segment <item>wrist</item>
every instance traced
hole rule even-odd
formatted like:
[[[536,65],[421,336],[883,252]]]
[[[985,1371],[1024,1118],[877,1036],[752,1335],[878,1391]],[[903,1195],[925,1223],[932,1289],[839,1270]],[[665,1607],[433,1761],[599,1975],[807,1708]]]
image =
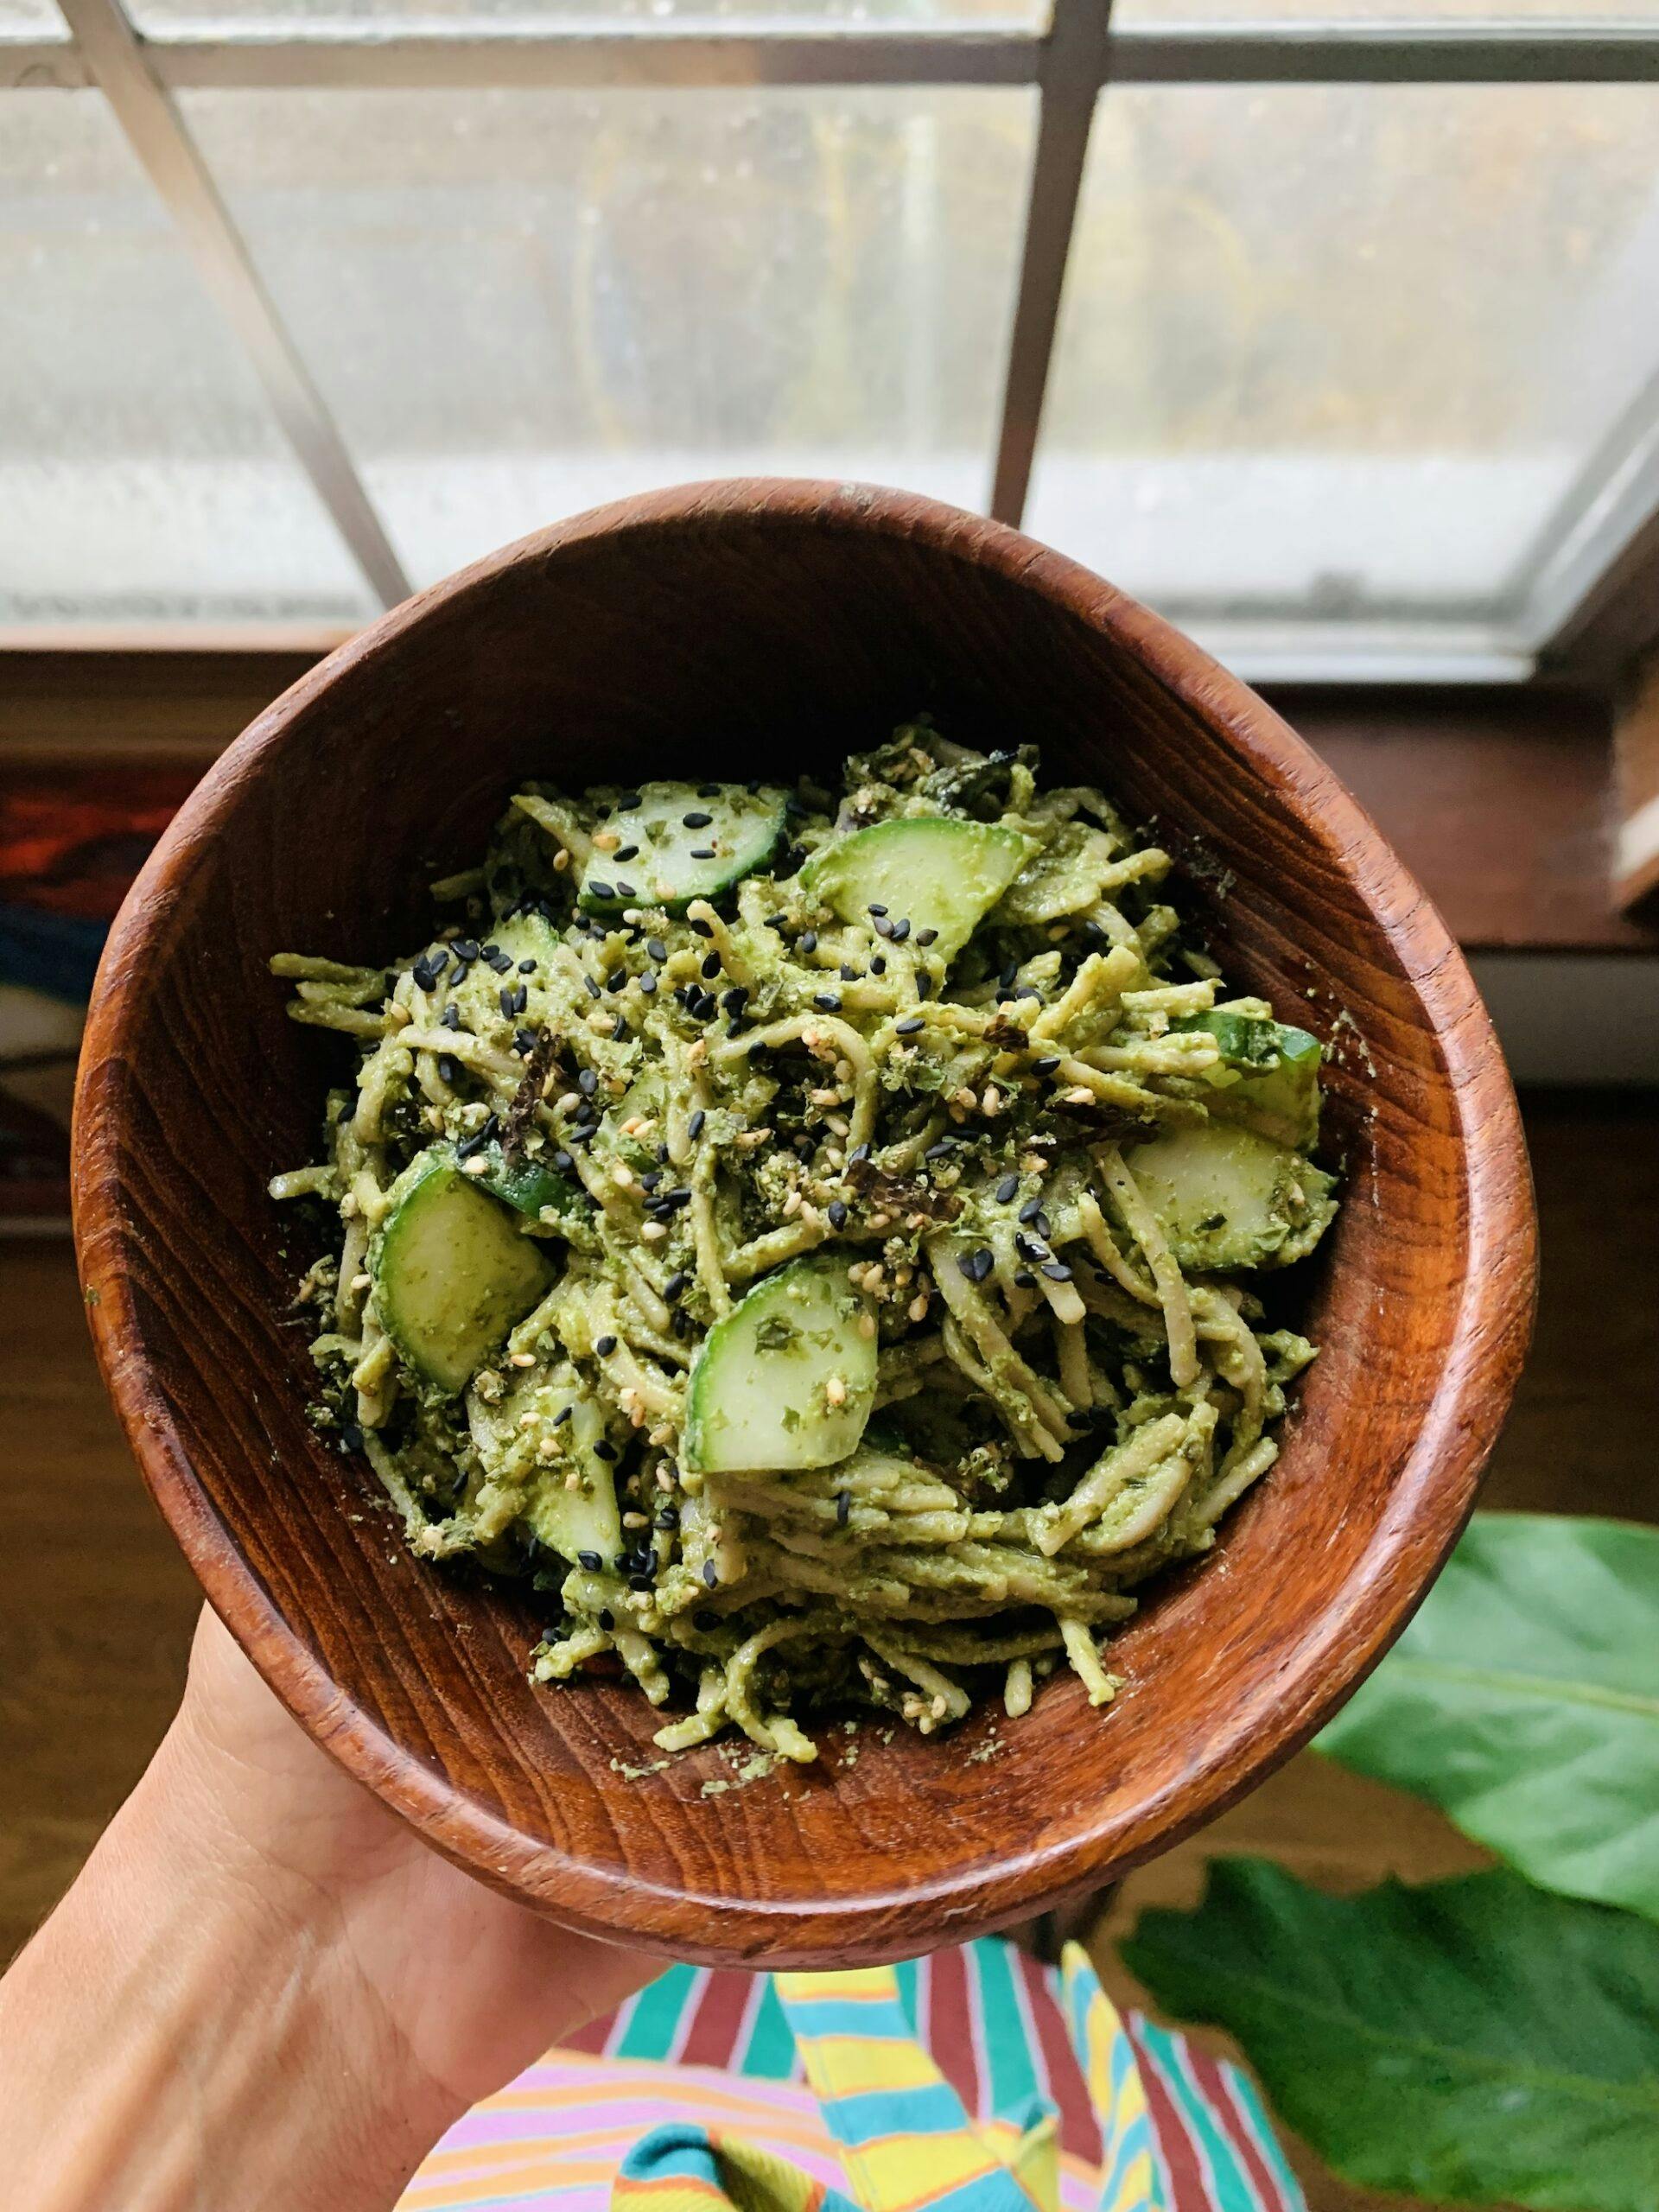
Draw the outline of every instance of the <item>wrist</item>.
[[[203,2185],[240,2212],[338,2212],[391,2206],[411,2171],[466,2101],[429,2078],[357,1972],[340,1903],[227,1819],[223,1789],[186,1710],[138,1787],[105,1834],[76,1886],[0,1986],[0,2049],[6,2056],[0,2143],[12,2163],[6,2196],[30,2212],[88,2212],[118,2202],[125,2212],[180,2212],[200,2204]]]

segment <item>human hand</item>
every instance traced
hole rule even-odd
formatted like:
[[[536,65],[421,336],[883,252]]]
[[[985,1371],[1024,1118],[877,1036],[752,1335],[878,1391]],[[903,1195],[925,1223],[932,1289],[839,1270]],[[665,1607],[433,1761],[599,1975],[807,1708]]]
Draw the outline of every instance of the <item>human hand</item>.
[[[572,2029],[650,1978],[654,1961],[571,1935],[488,1891],[429,1850],[414,1831],[335,1766],[288,1716],[211,1612],[201,1614],[184,1700],[163,1745],[63,1904],[0,1986],[0,2147],[10,2159],[7,2201],[26,2212],[162,2212],[208,2204],[217,2212],[382,2212],[444,2127]]]

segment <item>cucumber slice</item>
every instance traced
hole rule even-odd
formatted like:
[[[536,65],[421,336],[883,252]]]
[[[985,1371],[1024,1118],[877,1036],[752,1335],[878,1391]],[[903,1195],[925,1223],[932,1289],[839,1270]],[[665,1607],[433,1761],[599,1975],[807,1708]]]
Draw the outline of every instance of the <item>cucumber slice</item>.
[[[1274,1142],[1306,1150],[1317,1141],[1320,1101],[1319,1081],[1323,1047],[1306,1031],[1256,1017],[1212,1012],[1174,1020],[1173,1029],[1205,1030],[1216,1036],[1228,1069],[1238,1071],[1238,1079],[1216,1090],[1208,1102],[1212,1116],[1237,1122]]]
[[[682,1460],[686,1468],[701,1472],[780,1471],[823,1466],[847,1458],[858,1445],[873,1403],[877,1370],[877,1340],[860,1329],[867,1307],[848,1282],[844,1263],[809,1259],[794,1262],[759,1283],[709,1332],[690,1373]]]
[[[593,851],[584,869],[578,904],[588,912],[618,914],[629,906],[658,908],[677,916],[696,899],[714,899],[768,861],[783,835],[785,794],[769,788],[753,794],[743,785],[722,785],[715,796],[686,784],[663,782],[642,785],[637,806],[612,815],[606,825],[619,839],[610,852]]]
[[[478,1179],[488,1192],[516,1212],[537,1221],[546,1209],[565,1220],[589,1211],[592,1205],[582,1185],[540,1160],[524,1157],[509,1162],[499,1141],[493,1141],[482,1151],[486,1172]]]
[[[1329,1197],[1332,1180],[1300,1155],[1243,1127],[1212,1122],[1154,1139],[1125,1152],[1125,1160],[1146,1196],[1181,1268],[1194,1272],[1217,1272],[1284,1266],[1310,1252],[1336,1210]]]
[[[572,1378],[531,1374],[492,1405],[468,1393],[468,1427],[489,1480],[523,1493],[522,1514],[540,1541],[576,1566],[585,1552],[609,1567],[624,1549],[615,1486],[610,1467],[594,1449],[604,1438],[603,1417]],[[557,1445],[557,1458],[543,1461],[539,1449],[549,1437]],[[568,1486],[574,1471],[577,1484]]]
[[[480,957],[457,985],[449,969],[453,996],[467,1027],[486,1038],[496,1031],[544,1024],[553,1008],[549,989],[562,943],[558,931],[540,914],[532,912],[500,922],[477,932],[480,944],[493,948],[512,963],[503,973]],[[522,985],[525,988],[525,1011],[515,1018],[502,1014],[500,990]],[[527,974],[519,972],[519,963],[527,959],[537,963]]]
[[[537,1243],[518,1232],[512,1214],[460,1170],[447,1148],[432,1147],[417,1157],[391,1187],[390,1210],[371,1243],[368,1264],[378,1318],[404,1357],[420,1376],[446,1394],[457,1395],[546,1290],[551,1272]]]
[[[963,948],[983,916],[1003,895],[1036,847],[1023,833],[1005,827],[939,817],[912,817],[882,821],[830,844],[813,855],[802,873],[808,889],[846,921],[863,921],[872,904],[882,906],[893,919],[908,918],[915,938],[933,931],[933,950],[948,963]]]

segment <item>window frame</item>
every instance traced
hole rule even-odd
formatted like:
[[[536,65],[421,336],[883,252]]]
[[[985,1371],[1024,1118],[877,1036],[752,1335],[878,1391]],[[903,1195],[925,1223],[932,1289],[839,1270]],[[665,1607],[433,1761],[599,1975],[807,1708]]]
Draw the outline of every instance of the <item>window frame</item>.
[[[248,359],[299,462],[378,600],[390,607],[412,588],[321,392],[270,296],[172,95],[194,89],[393,88],[1007,86],[1035,87],[1039,103],[986,511],[1018,526],[1026,509],[1093,122],[1109,86],[1650,84],[1659,95],[1659,27],[1521,22],[1112,28],[1109,0],[1055,0],[1047,29],[899,30],[633,27],[603,31],[519,22],[397,28],[141,32],[120,0],[60,0],[65,35],[0,29],[0,94],[91,87],[101,92]],[[1540,670],[1597,674],[1659,637],[1659,363],[1640,394],[1598,446],[1532,547],[1519,550],[1511,595],[1489,623],[1353,625],[1276,622],[1262,635],[1242,626],[1223,648],[1249,675],[1289,680],[1517,681]]]

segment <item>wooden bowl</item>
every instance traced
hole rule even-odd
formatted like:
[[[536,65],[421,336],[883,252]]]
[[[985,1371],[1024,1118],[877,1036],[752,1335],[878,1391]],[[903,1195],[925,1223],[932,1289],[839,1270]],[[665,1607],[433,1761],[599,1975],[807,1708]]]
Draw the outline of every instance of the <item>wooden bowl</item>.
[[[343,1764],[473,1873],[575,1927],[694,1961],[804,1966],[893,1958],[984,1932],[1117,1877],[1212,1816],[1306,1741],[1397,1634],[1462,1527],[1524,1354],[1535,1291],[1535,1219],[1516,1104],[1485,1013],[1441,920],[1353,800],[1267,706],[1164,622],[1077,565],[1011,531],[911,496],[841,485],[746,480],[630,499],[527,538],[407,602],[330,658],[264,714],[206,777],[152,856],[113,928],[87,1031],[76,1122],[76,1223],[86,1296],[105,1377],[149,1484],[214,1605],[293,1713]],[[471,862],[514,783],[790,773],[871,744],[921,708],[969,744],[1039,741],[1051,779],[1098,781],[1196,863],[1182,893],[1214,917],[1234,976],[1330,1042],[1329,1154],[1347,1166],[1346,1205],[1309,1286],[1307,1325],[1324,1347],[1287,1422],[1280,1465],[1227,1521],[1217,1554],[1163,1584],[1112,1653],[1128,1685],[1107,1717],[1090,1712],[1074,1679],[1056,1679],[1018,1725],[982,1713],[941,1739],[861,1728],[858,1760],[843,1764],[838,1731],[820,1763],[704,1797],[723,1765],[706,1749],[641,1779],[658,1718],[629,1685],[533,1690],[525,1680],[537,1613],[511,1590],[409,1558],[365,1467],[324,1449],[305,1418],[315,1378],[289,1302],[304,1256],[266,1177],[314,1157],[332,1040],[289,1023],[265,962],[279,948],[379,961],[424,938],[429,875]]]

